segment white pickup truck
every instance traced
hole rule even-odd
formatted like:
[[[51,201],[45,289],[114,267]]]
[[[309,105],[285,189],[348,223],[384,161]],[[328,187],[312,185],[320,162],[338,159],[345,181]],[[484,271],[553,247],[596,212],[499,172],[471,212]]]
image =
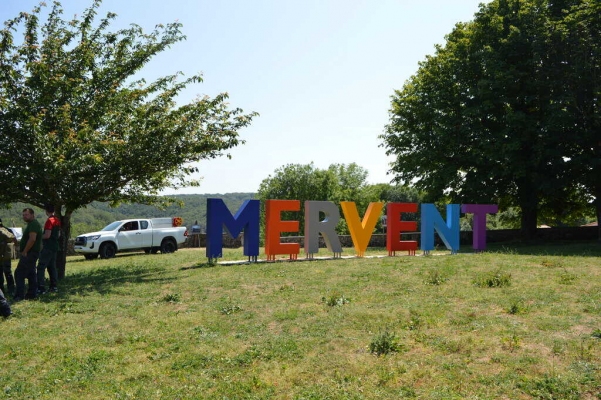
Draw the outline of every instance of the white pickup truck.
[[[77,236],[74,242],[74,251],[79,254],[83,254],[86,259],[91,260],[99,256],[104,259],[113,258],[118,251],[141,249],[148,253],[171,253],[177,251],[179,245],[185,242],[187,235],[187,230],[185,226],[177,226],[181,222],[181,218],[156,218],[152,219],[131,219],[112,222],[100,231],[88,233]]]

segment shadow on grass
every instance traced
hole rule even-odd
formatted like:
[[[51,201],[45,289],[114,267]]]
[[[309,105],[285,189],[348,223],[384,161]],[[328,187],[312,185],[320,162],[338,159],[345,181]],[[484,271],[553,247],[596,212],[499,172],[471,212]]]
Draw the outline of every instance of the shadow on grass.
[[[219,265],[218,263],[213,263],[205,262],[203,263],[198,263],[193,265],[180,268],[181,271],[189,270],[205,268],[213,268]]]
[[[124,258],[138,256],[145,256],[146,254],[147,253],[139,252],[131,252],[127,253],[119,253],[114,257],[119,259]],[[92,261],[94,260],[92,260],[88,260],[82,257],[83,258],[73,259],[73,256],[69,256],[69,263],[88,263]],[[94,259],[95,260],[100,258],[98,258]]]
[[[167,283],[173,281],[176,277],[164,277],[165,270],[160,266],[150,266],[122,265],[120,266],[106,266],[67,275],[64,279],[59,282],[59,292],[57,298],[75,292],[96,292],[106,294],[126,284],[161,283]]]
[[[563,241],[545,242],[541,241],[527,242],[518,242],[492,243],[487,244],[487,252],[495,252],[505,254],[551,256],[577,256],[588,257],[601,256],[601,242],[594,240],[592,241]]]

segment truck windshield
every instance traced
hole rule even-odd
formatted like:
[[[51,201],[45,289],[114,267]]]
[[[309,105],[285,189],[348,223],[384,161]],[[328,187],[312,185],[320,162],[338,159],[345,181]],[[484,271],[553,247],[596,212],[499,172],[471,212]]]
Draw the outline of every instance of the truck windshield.
[[[122,222],[120,221],[115,221],[108,225],[103,228],[102,231],[112,231],[116,229],[120,226]]]

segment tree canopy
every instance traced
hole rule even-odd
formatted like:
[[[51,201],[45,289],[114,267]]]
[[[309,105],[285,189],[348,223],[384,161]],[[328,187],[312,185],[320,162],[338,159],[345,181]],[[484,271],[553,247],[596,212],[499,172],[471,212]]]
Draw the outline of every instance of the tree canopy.
[[[268,177],[261,182],[257,195],[257,199],[264,200],[274,199],[287,200],[298,200],[302,203],[300,213],[284,213],[283,219],[298,220],[300,224],[299,228],[301,233],[304,232],[304,202],[308,200],[323,201],[331,201],[338,204],[342,201],[355,201],[359,213],[364,213],[368,206],[370,201],[378,201],[379,192],[367,190],[369,186],[366,181],[368,173],[365,169],[354,163],[348,164],[332,164],[326,169],[318,169],[313,163],[305,165],[295,164],[288,164],[276,170],[273,175]],[[338,230],[341,234],[348,233],[345,221],[341,219]]]
[[[458,24],[447,37],[445,46],[437,46],[435,54],[422,61],[418,70],[393,97],[389,123],[380,137],[388,154],[396,156],[391,169],[397,181],[409,183],[435,197],[461,202],[498,202],[502,208],[518,206],[521,212],[521,227],[528,237],[535,231],[539,217],[566,219],[566,213],[581,213],[589,209],[592,199],[599,199],[599,180],[591,178],[600,174],[599,165],[601,146],[598,116],[599,25],[599,3],[587,0],[495,0],[482,6],[472,22]]]
[[[50,202],[65,217],[64,226],[68,229],[68,219],[73,211],[93,201],[132,201],[146,203],[157,199],[156,195],[164,188],[199,184],[190,176],[198,170],[191,163],[223,155],[225,151],[242,143],[238,131],[250,123],[256,113],[244,114],[240,108],[228,108],[226,92],[213,97],[199,97],[187,104],[177,105],[177,96],[185,87],[202,81],[200,74],[185,78],[178,72],[148,82],[136,75],[152,57],[185,38],[178,22],[158,26],[151,33],[145,33],[140,26],[133,24],[128,28],[112,31],[108,28],[117,15],[111,12],[96,22],[96,16],[101,0],[94,0],[78,19],[63,20],[61,3],[54,1],[45,22],[41,21],[43,6],[36,7],[31,13],[23,12],[13,19],[6,21],[0,35],[0,179],[3,183],[0,202],[9,203],[18,201],[39,206]]]

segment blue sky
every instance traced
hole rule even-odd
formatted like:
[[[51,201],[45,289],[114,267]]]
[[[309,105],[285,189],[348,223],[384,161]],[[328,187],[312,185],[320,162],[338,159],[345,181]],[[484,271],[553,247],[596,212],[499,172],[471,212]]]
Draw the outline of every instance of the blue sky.
[[[230,151],[231,159],[224,157],[200,163],[201,187],[184,189],[176,193],[205,193],[256,192],[262,180],[287,163],[306,164],[313,162],[319,168],[326,168],[333,163],[356,163],[368,170],[370,183],[389,182],[392,177],[386,174],[391,159],[386,156],[378,138],[387,123],[391,96],[418,69],[418,62],[434,52],[434,44],[443,44],[445,35],[450,33],[456,23],[472,20],[480,0],[184,0],[104,0],[98,16],[103,16],[109,11],[118,13],[113,29],[135,23],[150,31],[156,24],[180,21],[187,38],[152,60],[141,73],[147,80],[181,71],[187,76],[201,72],[205,82],[189,88],[179,99],[182,104],[200,95],[229,92],[231,106],[260,113],[251,126],[239,132],[246,143]],[[21,11],[31,11],[39,0],[1,0],[0,20],[4,21],[15,16]],[[92,0],[64,0],[65,18],[81,13]]]

